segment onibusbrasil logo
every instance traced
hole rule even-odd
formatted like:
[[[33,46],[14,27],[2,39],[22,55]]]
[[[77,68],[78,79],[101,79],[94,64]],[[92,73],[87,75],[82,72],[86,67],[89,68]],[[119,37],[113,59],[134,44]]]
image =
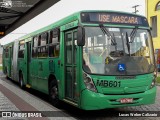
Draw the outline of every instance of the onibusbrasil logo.
[[[0,7],[9,8],[11,8],[13,5],[11,0],[3,0],[3,2],[0,2]]]
[[[0,2],[0,8],[15,8],[22,7],[20,8],[25,7],[33,7],[33,5],[32,4],[28,4],[28,2],[26,1],[18,0],[14,1],[10,0],[2,0],[4,1]]]

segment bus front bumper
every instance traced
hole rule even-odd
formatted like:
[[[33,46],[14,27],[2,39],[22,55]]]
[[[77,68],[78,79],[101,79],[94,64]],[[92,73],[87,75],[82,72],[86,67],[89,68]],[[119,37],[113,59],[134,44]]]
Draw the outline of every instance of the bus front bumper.
[[[148,90],[143,93],[132,94],[126,95],[105,95],[100,93],[96,93],[88,90],[89,89],[86,89],[82,91],[81,102],[80,108],[86,110],[94,110],[110,108],[122,107],[129,106],[135,106],[149,104],[153,104],[155,102],[156,92],[156,87],[153,88]],[[120,99],[122,99],[123,98],[133,98],[133,102],[131,103],[123,104],[125,103],[120,103]]]

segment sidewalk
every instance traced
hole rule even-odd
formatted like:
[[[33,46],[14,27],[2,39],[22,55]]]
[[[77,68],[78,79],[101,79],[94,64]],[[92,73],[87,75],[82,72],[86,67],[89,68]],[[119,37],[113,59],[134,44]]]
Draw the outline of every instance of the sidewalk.
[[[160,72],[157,72],[157,77],[160,77]]]

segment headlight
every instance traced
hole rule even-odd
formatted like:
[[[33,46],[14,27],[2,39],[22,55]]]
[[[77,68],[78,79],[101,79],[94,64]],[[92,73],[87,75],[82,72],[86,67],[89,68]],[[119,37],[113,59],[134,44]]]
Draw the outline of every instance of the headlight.
[[[156,81],[155,77],[152,81],[150,88],[150,89],[154,87],[156,82]]]
[[[151,84],[150,89],[154,87],[156,84],[157,71],[157,70],[156,68],[153,74],[153,78],[154,77]]]
[[[150,89],[154,87],[156,84],[157,71],[157,70],[156,68],[153,74],[153,79],[151,84]]]
[[[154,73],[154,77],[157,77],[157,69],[155,69]]]
[[[83,73],[83,77],[85,85],[87,89],[93,91],[93,92],[97,92],[97,91],[91,77],[87,74],[85,73]]]

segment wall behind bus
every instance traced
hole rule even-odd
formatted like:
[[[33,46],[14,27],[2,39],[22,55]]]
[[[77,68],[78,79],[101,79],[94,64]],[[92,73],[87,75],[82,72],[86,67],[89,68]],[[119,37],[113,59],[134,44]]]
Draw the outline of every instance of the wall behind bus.
[[[150,25],[152,28],[154,26],[151,26],[152,24],[152,22],[151,17],[156,16],[157,16],[157,36],[153,37],[154,50],[155,49],[160,49],[160,9],[158,10],[156,10],[156,7],[157,5],[160,1],[160,0],[146,0],[146,15]]]

